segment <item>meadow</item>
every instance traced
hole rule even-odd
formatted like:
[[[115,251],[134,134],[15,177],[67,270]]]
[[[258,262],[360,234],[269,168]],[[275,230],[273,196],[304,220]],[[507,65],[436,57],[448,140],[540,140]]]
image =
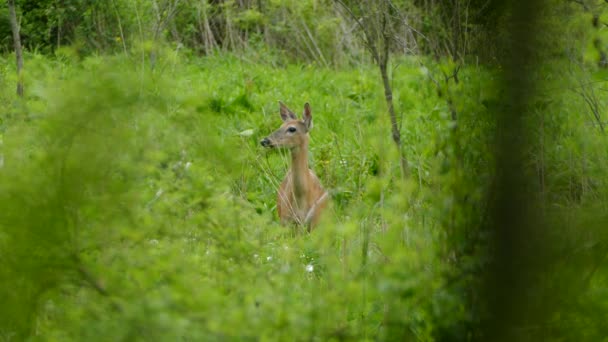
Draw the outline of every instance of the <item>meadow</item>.
[[[0,214],[3,230],[0,236],[2,297],[0,332],[1,340],[88,341],[130,340],[423,340],[476,339],[485,308],[480,294],[489,238],[483,229],[494,166],[493,115],[501,96],[495,70],[469,64],[460,71],[460,82],[446,89],[453,103],[440,95],[430,76],[451,64],[429,63],[422,57],[404,57],[394,61],[392,82],[410,174],[403,180],[375,65],[370,64],[333,68],[301,63],[286,63],[270,53],[196,55],[168,48],[159,50],[154,64],[145,50],[127,55],[81,56],[67,46],[52,56],[27,53],[26,96],[22,100],[14,94],[16,75],[9,56],[2,57],[1,125]],[[595,253],[594,244],[604,234],[595,218],[605,204],[605,136],[589,127],[588,119],[576,113],[583,101],[565,87],[537,106],[552,115],[545,120],[552,133],[534,131],[544,142],[543,158],[543,213],[551,221],[557,244],[546,254],[559,255],[568,250],[576,251],[542,276],[549,289],[544,294],[570,293],[572,276]],[[331,195],[331,207],[313,233],[280,225],[276,213],[276,191],[290,164],[287,152],[263,150],[258,141],[281,125],[278,100],[300,114],[306,101],[312,105],[314,127],[310,134],[310,165]],[[603,310],[605,269],[594,270],[581,297],[564,295],[570,306],[559,307],[550,317],[551,324],[568,323],[551,329],[552,336],[564,336],[583,326],[590,340],[603,334],[601,322],[584,319],[581,310]],[[570,80],[565,75],[546,84],[547,90]],[[521,332],[533,339],[536,332]]]
[[[387,117],[382,114],[383,99],[373,66],[333,70],[300,65],[253,62],[229,54],[198,58],[166,51],[154,69],[137,58],[92,56],[81,60],[70,57],[68,48],[56,58],[29,55],[26,82],[31,84],[26,103],[9,94],[11,82],[5,83],[2,145],[4,158],[2,192],[3,220],[11,226],[2,242],[14,252],[10,259],[19,270],[4,269],[3,277],[19,279],[12,310],[14,333],[30,329],[28,318],[35,317],[35,335],[47,340],[194,339],[254,338],[273,339],[374,339],[394,331],[387,319],[395,319],[395,327],[412,326],[398,333],[427,339],[437,327],[429,318],[451,314],[455,323],[463,319],[458,296],[445,287],[441,257],[441,211],[449,210],[450,203],[436,207],[429,204],[437,197],[449,201],[452,193],[439,184],[441,164],[448,162],[438,151],[450,134],[447,106],[438,104],[434,90],[416,61],[403,60],[395,80],[396,97],[408,114],[402,118],[406,150],[415,173],[415,182],[402,182]],[[276,191],[290,164],[285,152],[263,150],[258,141],[280,125],[279,99],[300,114],[305,102],[311,102],[314,120],[310,148],[310,164],[330,192],[333,204],[321,224],[311,235],[279,225],[276,213]],[[25,297],[30,305],[17,304]]]

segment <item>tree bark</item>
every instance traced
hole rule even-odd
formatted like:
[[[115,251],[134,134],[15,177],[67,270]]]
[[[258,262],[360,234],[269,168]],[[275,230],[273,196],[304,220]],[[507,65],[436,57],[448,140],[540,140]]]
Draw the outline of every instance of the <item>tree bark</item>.
[[[14,47],[16,56],[17,74],[18,79],[17,82],[17,87],[16,91],[18,96],[22,97],[24,91],[23,87],[22,74],[23,63],[22,48],[21,44],[19,22],[18,24],[16,13],[14,0],[7,0],[8,5],[10,24],[13,36]]]
[[[384,88],[385,100],[387,104],[389,116],[390,116],[391,126],[392,138],[398,149],[400,160],[400,164],[403,176],[405,178],[408,174],[408,165],[407,160],[403,154],[401,142],[400,129],[396,117],[393,100],[392,89],[389,78],[387,69],[388,59],[388,55],[384,60],[379,66]]]
[[[383,48],[382,55],[378,55],[378,51],[376,49],[376,59],[380,69],[385,95],[385,100],[387,104],[391,125],[392,138],[396,145],[398,150],[402,175],[405,178],[408,174],[408,167],[406,158],[403,154],[401,140],[400,129],[396,117],[393,100],[392,89],[388,74],[388,64],[390,53],[391,36],[388,31],[388,22],[387,13],[382,13],[382,19],[381,28],[383,43]]]
[[[550,239],[543,221],[534,192],[530,191],[534,179],[527,169],[531,163],[529,149],[530,139],[529,122],[532,118],[534,98],[538,88],[535,76],[538,65],[539,20],[543,14],[543,1],[513,1],[509,3],[510,21],[506,27],[511,33],[504,50],[509,52],[500,57],[503,87],[502,103],[497,112],[496,166],[495,193],[490,201],[491,215],[489,220],[492,251],[491,260],[486,277],[484,294],[488,309],[488,319],[483,328],[483,340],[494,341],[513,341],[522,339],[523,331],[531,327],[541,327],[550,322],[550,309],[555,299],[547,293],[544,284],[545,276],[542,272],[548,269],[549,256],[545,246]]]
[[[338,3],[346,10],[351,17],[360,27],[363,33],[364,42],[374,61],[378,64],[380,71],[383,83],[385,98],[391,123],[391,132],[392,138],[398,150],[402,175],[404,178],[408,176],[408,163],[402,151],[400,128],[396,118],[394,107],[392,91],[388,74],[388,64],[392,37],[390,31],[388,13],[382,11],[381,18],[375,21],[361,20],[354,14],[353,10],[340,0],[334,0]],[[381,42],[381,52],[379,48]],[[362,8],[362,12],[366,11]]]

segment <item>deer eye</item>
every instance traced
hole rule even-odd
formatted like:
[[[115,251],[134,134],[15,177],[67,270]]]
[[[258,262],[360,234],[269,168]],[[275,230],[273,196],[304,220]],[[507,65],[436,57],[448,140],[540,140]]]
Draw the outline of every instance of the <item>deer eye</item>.
[[[292,133],[296,132],[296,128],[292,126],[293,127],[290,127],[286,130],[291,133]]]

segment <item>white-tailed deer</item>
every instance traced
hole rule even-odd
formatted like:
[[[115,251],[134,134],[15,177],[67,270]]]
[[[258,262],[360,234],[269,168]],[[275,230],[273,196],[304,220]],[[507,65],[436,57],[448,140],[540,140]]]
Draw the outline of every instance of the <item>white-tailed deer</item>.
[[[322,211],[326,205],[328,194],[323,188],[318,178],[308,167],[308,156],[309,132],[313,125],[310,105],[307,102],[304,106],[304,112],[301,120],[280,101],[280,113],[283,123],[280,128],[261,141],[261,145],[267,148],[286,148],[290,150],[292,160],[291,167],[281,185],[278,191],[277,207],[279,216],[283,224],[291,222],[308,227],[309,230],[316,225]]]

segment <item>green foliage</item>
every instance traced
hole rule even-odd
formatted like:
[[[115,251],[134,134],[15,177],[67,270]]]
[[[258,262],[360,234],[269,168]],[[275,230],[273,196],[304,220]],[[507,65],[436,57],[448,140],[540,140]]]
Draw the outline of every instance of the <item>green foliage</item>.
[[[473,328],[483,317],[483,305],[477,302],[480,274],[487,260],[485,233],[476,229],[484,218],[486,190],[493,174],[491,153],[494,111],[500,93],[494,82],[496,75],[480,67],[466,67],[459,71],[459,83],[452,83],[438,97],[436,85],[428,78],[454,67],[449,63],[421,69],[418,59],[400,59],[393,75],[397,111],[403,114],[403,141],[412,169],[412,180],[401,183],[397,153],[387,133],[389,124],[374,67],[340,70],[291,65],[278,69],[267,64],[246,62],[231,54],[193,60],[161,48],[155,69],[138,57],[79,57],[66,48],[52,58],[27,54],[27,98],[19,102],[8,84],[2,92],[2,154],[0,210],[1,278],[1,332],[4,339],[36,338],[65,340],[294,338],[299,339],[446,339],[479,333]],[[604,271],[600,266],[604,236],[594,213],[606,203],[603,171],[608,165],[600,129],[589,130],[589,117],[578,115],[583,99],[568,90],[555,94],[556,80],[550,80],[551,100],[538,102],[538,113],[551,112],[538,136],[544,146],[534,170],[544,170],[545,215],[555,221],[554,267],[546,274],[548,293],[583,291],[581,296],[568,297],[552,319],[558,324],[571,320],[569,327],[594,326],[588,331],[590,341],[602,334],[602,326],[579,318],[582,310],[602,310],[601,302]],[[287,155],[262,151],[257,142],[280,124],[276,100],[281,99],[297,111],[306,100],[312,103],[315,127],[311,135],[311,165],[331,192],[333,205],[323,224],[311,234],[296,234],[278,225],[275,212],[276,188],[289,165]],[[589,279],[581,285],[573,275],[585,264]],[[583,226],[589,233],[585,239],[559,237],[575,235]],[[576,249],[576,258],[564,261],[563,252]],[[14,70],[8,65],[2,73],[14,78]],[[548,65],[543,74],[560,75]],[[564,75],[556,78],[568,85],[572,80]],[[452,108],[459,114],[456,125],[452,119]]]
[[[103,14],[100,10],[109,5],[111,1],[70,0],[59,3],[55,1],[15,0],[18,13],[22,43],[26,48],[49,52],[55,48],[65,44],[75,43],[80,34],[88,35],[92,38],[99,34],[100,25],[105,25]],[[0,19],[0,26],[2,31],[10,29],[8,20]],[[9,49],[12,45],[12,41],[2,41],[4,49]],[[96,18],[90,18],[91,11],[96,11]],[[96,44],[104,43],[99,39],[95,39]],[[97,21],[97,30],[91,26]]]
[[[360,48],[343,28],[354,23],[339,17],[329,1],[112,1],[106,2],[74,1],[58,12],[54,3],[24,1],[22,10],[24,35],[31,30],[42,43],[28,45],[54,54],[25,53],[25,99],[14,96],[16,76],[11,55],[0,56],[0,177],[0,335],[2,340],[313,340],[481,340],[480,327],[488,317],[480,288],[491,250],[487,231],[488,199],[493,195],[495,115],[504,105],[500,66],[456,64],[455,59],[432,60],[423,56],[397,56],[389,67],[396,111],[400,117],[403,148],[411,167],[411,177],[403,182],[376,67],[367,63],[349,64],[359,59]],[[595,13],[576,13],[556,45],[541,39],[540,66],[531,76],[541,88],[531,104],[528,118],[530,193],[540,203],[538,211],[547,225],[544,269],[529,299],[549,318],[538,326],[513,327],[521,340],[600,340],[606,336],[606,239],[607,167],[604,102],[600,95],[606,76],[601,64],[603,31],[588,26]],[[311,102],[315,124],[311,134],[310,163],[331,194],[332,205],[320,226],[311,234],[280,226],[276,217],[276,190],[288,167],[287,153],[262,151],[258,141],[280,124],[277,99],[299,112],[305,102]],[[423,33],[435,32],[442,39],[453,39],[448,23],[453,2],[432,12],[446,22],[430,17]],[[541,27],[557,36],[564,13],[570,13],[578,4],[553,7]],[[472,33],[494,20],[505,20],[493,1],[487,19],[476,16],[462,38]],[[418,15],[432,2],[394,2]],[[70,26],[61,30],[73,45],[55,46],[58,20]],[[126,52],[119,56],[87,54],[86,50]],[[471,46],[454,44],[455,55]]]
[[[28,99],[15,115],[6,118],[3,149],[1,227],[3,284],[20,284],[3,287],[2,336],[35,336],[52,339],[210,339],[243,338],[352,339],[405,337],[428,339],[465,320],[460,293],[445,283],[450,266],[441,262],[445,237],[441,234],[444,211],[432,205],[452,198],[451,190],[440,185],[445,177],[460,177],[443,166],[450,129],[446,105],[439,106],[432,87],[424,86],[426,75],[416,64],[406,60],[394,80],[400,105],[410,113],[403,124],[407,127],[406,152],[415,157],[416,182],[401,184],[394,146],[386,132],[387,124],[374,67],[340,71],[300,66],[274,67],[244,62],[230,55],[188,60],[164,50],[153,70],[136,59],[89,57],[79,62],[66,49],[58,60],[28,54]],[[275,215],[276,188],[286,171],[288,158],[280,153],[268,153],[259,149],[258,140],[279,125],[278,98],[299,111],[304,102],[311,101],[315,123],[311,145],[311,165],[332,194],[334,204],[325,221],[312,235],[295,235],[278,225]]]

